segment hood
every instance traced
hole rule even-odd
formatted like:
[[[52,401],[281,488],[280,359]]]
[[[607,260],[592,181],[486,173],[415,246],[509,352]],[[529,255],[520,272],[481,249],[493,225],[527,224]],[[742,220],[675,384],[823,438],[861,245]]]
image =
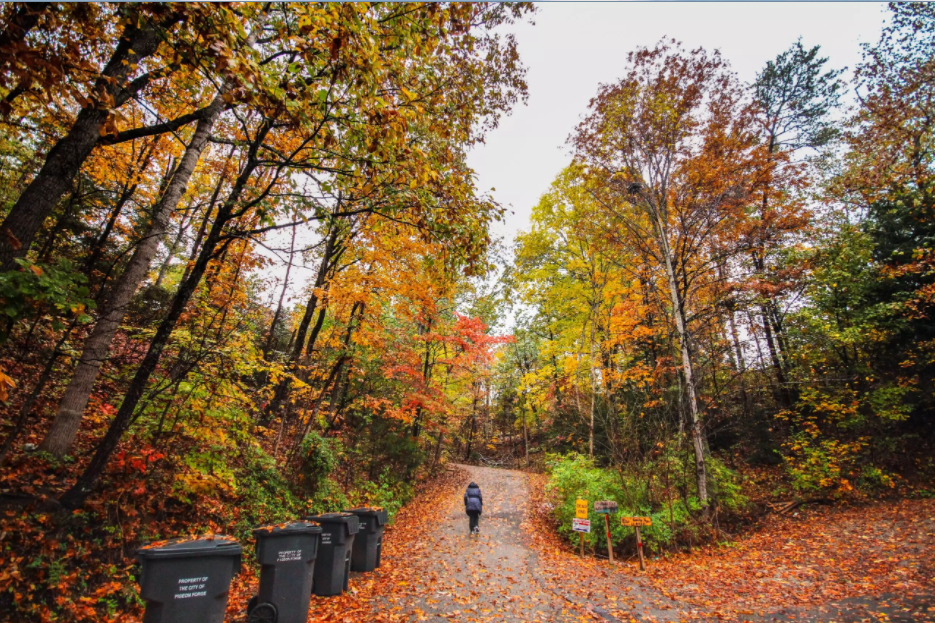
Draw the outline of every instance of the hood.
[[[479,487],[476,483],[472,482],[468,485],[468,489],[474,488],[475,489],[479,489]]]

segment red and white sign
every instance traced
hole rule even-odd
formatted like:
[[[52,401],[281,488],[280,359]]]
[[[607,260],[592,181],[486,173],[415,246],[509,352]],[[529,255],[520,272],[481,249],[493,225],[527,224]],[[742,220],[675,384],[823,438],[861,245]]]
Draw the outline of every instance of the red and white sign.
[[[591,524],[590,520],[586,519],[574,518],[572,528],[576,532],[587,533],[591,533]]]

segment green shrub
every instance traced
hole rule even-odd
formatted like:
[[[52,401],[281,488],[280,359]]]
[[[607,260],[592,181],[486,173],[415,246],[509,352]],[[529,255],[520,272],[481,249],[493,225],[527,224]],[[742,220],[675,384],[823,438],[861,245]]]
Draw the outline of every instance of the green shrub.
[[[623,473],[615,469],[597,467],[589,457],[576,453],[565,455],[549,455],[546,460],[551,475],[546,488],[560,534],[577,544],[579,537],[571,528],[577,499],[587,499],[589,506],[589,517],[592,522],[592,533],[584,535],[588,544],[599,549],[605,548],[604,519],[593,511],[594,502],[600,500],[616,501],[619,506],[618,514],[610,516],[612,542],[617,546],[621,544],[635,548],[635,529],[619,525],[620,516],[647,516],[652,518],[653,526],[641,529],[645,549],[657,552],[675,544],[683,537],[694,536],[696,525],[691,518],[702,510],[695,491],[692,467],[693,457],[665,455],[658,461],[647,464],[634,473]],[[730,511],[741,510],[747,502],[741,491],[739,480],[734,473],[716,459],[710,458],[707,464],[712,483],[711,489],[721,509]],[[679,495],[679,490],[688,492],[687,496]]]
[[[339,483],[329,476],[319,480],[317,485],[313,494],[307,501],[308,512],[311,514],[319,514],[337,512],[350,507],[351,504],[346,494]]]
[[[329,477],[337,467],[342,449],[339,441],[322,436],[313,430],[306,435],[302,442],[301,448],[302,454],[302,462],[298,473],[299,483],[303,489],[316,497],[327,496],[333,493],[330,489],[338,486],[328,481]],[[322,488],[329,491],[319,492]]]
[[[90,298],[86,276],[80,272],[72,262],[66,259],[59,259],[55,264],[39,265],[20,258],[15,260],[20,269],[0,274],[0,316],[6,317],[10,323],[39,314],[51,314],[53,329],[59,331],[64,327],[63,320],[68,314],[75,314],[79,323],[89,323],[92,319],[85,311],[95,307],[95,302]],[[3,333],[0,338],[5,340],[7,336]]]
[[[356,483],[350,502],[354,506],[367,506],[382,507],[386,509],[391,523],[400,508],[414,497],[414,486],[399,479],[390,468],[386,468],[377,481],[363,480]]]

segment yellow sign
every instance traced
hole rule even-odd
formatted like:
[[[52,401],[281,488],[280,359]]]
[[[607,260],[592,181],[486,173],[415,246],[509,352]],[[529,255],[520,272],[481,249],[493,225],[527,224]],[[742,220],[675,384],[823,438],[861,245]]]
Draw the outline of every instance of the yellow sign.
[[[576,501],[576,518],[581,519],[587,519],[588,515],[588,500],[578,499]]]
[[[639,526],[652,526],[652,519],[649,517],[621,517],[621,525],[630,527]]]

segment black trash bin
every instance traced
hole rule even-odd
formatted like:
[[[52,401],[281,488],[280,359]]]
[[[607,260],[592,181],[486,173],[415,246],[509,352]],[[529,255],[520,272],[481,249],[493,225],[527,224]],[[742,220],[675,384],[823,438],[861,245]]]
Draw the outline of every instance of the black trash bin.
[[[316,560],[321,532],[321,527],[311,522],[295,521],[287,523],[262,526],[252,530],[256,540],[257,561],[261,566],[258,595],[252,598],[248,606],[248,623],[307,623],[314,565]]]
[[[380,566],[384,528],[387,520],[387,511],[380,507],[363,507],[344,511],[359,517],[359,529],[354,541],[351,566],[351,571],[362,572],[369,572]]]
[[[140,595],[147,603],[143,623],[222,623],[226,612],[231,580],[239,573],[241,564],[241,546],[233,537],[215,536],[193,539],[175,539],[153,543],[138,550],[137,556],[142,568],[140,579]]]
[[[314,570],[314,579],[312,591],[315,595],[322,596],[337,595],[348,589],[348,584],[352,552],[355,536],[358,531],[359,522],[357,516],[349,513],[328,513],[320,515],[306,517],[307,520],[316,522],[321,526],[322,532],[318,555]]]

